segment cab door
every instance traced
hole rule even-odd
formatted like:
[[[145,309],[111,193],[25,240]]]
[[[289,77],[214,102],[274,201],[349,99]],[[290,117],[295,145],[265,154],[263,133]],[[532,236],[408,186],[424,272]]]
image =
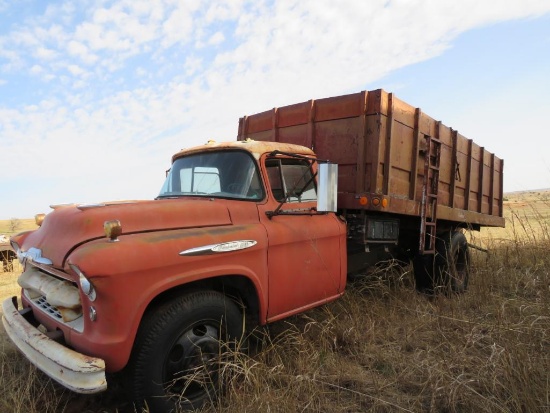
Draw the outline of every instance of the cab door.
[[[273,321],[327,302],[339,297],[345,288],[346,275],[345,224],[333,213],[319,214],[315,211],[316,203],[316,185],[310,160],[282,157],[264,157],[264,178],[268,191],[268,202],[259,206],[260,221],[266,227],[268,242],[268,321]]]

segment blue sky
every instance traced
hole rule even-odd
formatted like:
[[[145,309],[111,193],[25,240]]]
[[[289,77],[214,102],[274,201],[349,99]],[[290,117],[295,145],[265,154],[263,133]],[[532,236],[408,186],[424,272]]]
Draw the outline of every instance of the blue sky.
[[[181,148],[201,144],[209,139],[234,140],[239,116],[315,98],[383,88],[457,130],[505,160],[505,191],[550,188],[550,137],[544,125],[550,109],[550,2],[543,0],[461,0],[278,1],[240,0],[194,1],[88,0],[74,1],[0,0],[0,166],[3,178],[0,195],[0,219],[30,217],[39,212],[49,212],[49,204],[152,198],[158,193],[172,154]]]

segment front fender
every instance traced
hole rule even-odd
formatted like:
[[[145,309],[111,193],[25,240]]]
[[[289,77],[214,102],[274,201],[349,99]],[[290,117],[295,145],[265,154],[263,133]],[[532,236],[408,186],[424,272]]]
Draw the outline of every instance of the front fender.
[[[267,237],[262,225],[252,225],[204,228],[138,234],[122,235],[116,243],[106,239],[96,240],[83,245],[73,251],[68,258],[66,270],[71,271],[68,264],[75,264],[92,283],[97,293],[97,299],[92,303],[82,294],[83,313],[88,315],[89,307],[93,305],[97,315],[96,320],[85,317],[83,334],[72,332],[70,341],[75,348],[105,359],[108,371],[116,371],[126,365],[139,324],[148,305],[157,297],[164,292],[185,284],[218,276],[239,275],[248,278],[256,288],[261,315],[266,313],[267,293]],[[256,244],[246,249],[202,255],[180,255],[180,252],[199,247],[238,240],[254,240]],[[92,352],[87,347],[95,347]]]

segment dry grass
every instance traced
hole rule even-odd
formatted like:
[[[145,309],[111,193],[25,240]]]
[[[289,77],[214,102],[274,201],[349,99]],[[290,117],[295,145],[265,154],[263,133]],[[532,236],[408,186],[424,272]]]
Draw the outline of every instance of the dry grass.
[[[399,412],[542,412],[550,410],[550,260],[536,248],[523,254],[504,250],[495,251],[488,257],[476,257],[477,270],[468,295],[452,298],[438,297],[433,300],[414,294],[408,283],[409,274],[397,278],[392,274],[393,284],[382,278],[377,282],[364,282],[350,288],[346,297],[338,302],[276,326],[284,331],[273,332],[257,356],[247,360],[249,373],[237,375],[227,399],[207,410],[219,412],[245,411],[296,412]]]
[[[481,233],[482,242],[495,243],[512,241],[524,244],[536,244],[540,241],[545,242],[549,241],[550,227],[550,190],[545,191],[533,191],[511,194],[505,197],[504,208],[506,223],[506,228],[484,229]]]
[[[10,220],[0,220],[0,234],[8,236],[15,235],[13,234],[17,233],[29,230],[33,230],[37,228],[36,224],[34,219],[22,219],[16,218],[17,222],[17,227],[15,231],[12,231]]]
[[[550,235],[547,228],[548,216],[544,209],[534,209],[532,216],[528,215],[533,207],[531,202],[523,211],[509,210],[507,217],[513,230],[511,236],[492,231],[483,231],[475,240],[490,248],[490,254],[472,250],[474,265],[469,292],[460,296],[427,298],[414,292],[410,271],[384,270],[350,286],[342,299],[329,305],[272,325],[258,333],[259,341],[253,354],[233,353],[222,369],[229,385],[224,397],[204,408],[203,412],[539,412],[550,412]],[[0,335],[0,366],[0,411],[25,412],[132,412],[116,388],[98,396],[78,396],[64,390],[33,369]],[[6,296],[4,286],[0,284],[0,296]],[[14,275],[6,274],[14,282]]]

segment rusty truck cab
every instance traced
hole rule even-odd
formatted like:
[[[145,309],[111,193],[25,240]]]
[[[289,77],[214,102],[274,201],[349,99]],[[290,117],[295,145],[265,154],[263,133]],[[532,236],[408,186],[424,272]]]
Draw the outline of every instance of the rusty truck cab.
[[[216,342],[196,332],[203,331],[221,338],[222,333],[214,321],[200,330],[192,319],[181,329],[192,328],[174,342],[171,337],[149,356],[146,343],[165,333],[155,331],[173,312],[165,310],[169,302],[175,306],[190,305],[174,322],[189,317],[204,305],[207,312],[216,305],[202,303],[207,299],[224,308],[232,307],[233,332],[238,331],[238,312],[244,312],[261,325],[337,299],[343,294],[346,282],[346,225],[325,205],[336,205],[336,191],[330,191],[322,184],[323,202],[318,202],[318,168],[314,153],[309,149],[296,145],[247,140],[228,143],[213,142],[178,152],[172,159],[172,166],[157,199],[146,201],[107,202],[89,205],[74,204],[54,207],[37,230],[12,237],[12,244],[25,268],[20,279],[23,309],[17,310],[17,299],[6,300],[3,305],[6,330],[14,342],[40,369],[71,390],[84,393],[98,392],[106,389],[105,372],[116,372],[126,368],[133,372],[137,398],[149,390],[163,392],[161,383],[189,368],[183,361],[175,367],[165,367],[148,386],[143,385],[140,356],[148,360],[159,354],[168,354],[181,345],[188,352],[211,350]],[[198,390],[190,398],[200,399],[205,393]]]

